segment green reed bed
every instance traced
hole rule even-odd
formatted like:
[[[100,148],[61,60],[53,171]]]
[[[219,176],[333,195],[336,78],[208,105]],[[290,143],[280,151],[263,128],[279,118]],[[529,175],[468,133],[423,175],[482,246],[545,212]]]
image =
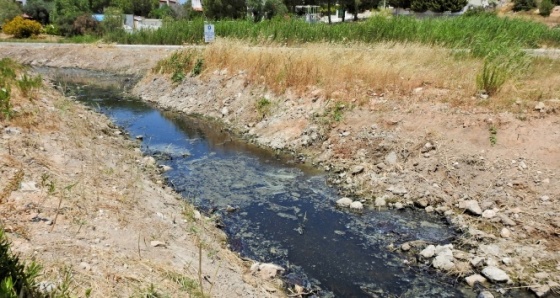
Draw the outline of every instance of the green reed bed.
[[[249,21],[214,21],[216,36],[247,40],[254,43],[273,42],[290,45],[311,42],[333,42],[337,43],[356,42],[368,43],[393,41],[398,42],[416,42],[441,45],[446,47],[470,49],[477,55],[484,56],[497,45],[510,48],[534,48],[543,45],[560,46],[560,30],[548,28],[544,25],[535,22],[484,15],[482,16],[418,19],[410,17],[374,17],[364,22],[327,25],[329,24],[309,24],[299,20],[286,20],[280,19],[256,23]],[[203,20],[179,21],[166,23],[160,30],[150,31],[142,31],[132,34],[121,32],[113,32],[104,38],[109,41],[132,44],[170,44],[203,43]]]

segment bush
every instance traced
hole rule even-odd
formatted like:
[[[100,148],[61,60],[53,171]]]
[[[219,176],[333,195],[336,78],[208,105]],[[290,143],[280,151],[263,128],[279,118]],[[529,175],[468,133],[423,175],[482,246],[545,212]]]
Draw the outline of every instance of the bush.
[[[33,35],[38,35],[41,31],[42,28],[40,23],[35,21],[23,19],[21,16],[17,16],[12,20],[6,23],[3,27],[3,32],[6,34],[12,35],[16,38],[27,38]]]
[[[3,268],[0,272],[0,291],[1,297],[45,297],[47,296],[38,291],[35,285],[35,279],[40,270],[39,266],[33,263],[28,266],[26,266],[20,262],[18,256],[12,254],[10,250],[10,245],[4,234],[3,230],[0,226],[0,268]]]
[[[536,8],[536,4],[535,0],[514,0],[514,4],[513,9],[515,11],[528,11],[532,9]]]
[[[90,14],[85,14],[78,17],[74,20],[72,33],[74,34],[72,35],[83,35],[90,34],[95,35],[99,34],[101,30],[99,29],[101,28],[99,22],[93,18]]]
[[[0,0],[0,27],[4,23],[10,20],[11,20],[17,16],[22,14],[22,11],[20,7],[15,1],[11,0]]]
[[[539,14],[544,17],[548,17],[551,13],[554,7],[554,5],[551,0],[542,0],[539,6]]]

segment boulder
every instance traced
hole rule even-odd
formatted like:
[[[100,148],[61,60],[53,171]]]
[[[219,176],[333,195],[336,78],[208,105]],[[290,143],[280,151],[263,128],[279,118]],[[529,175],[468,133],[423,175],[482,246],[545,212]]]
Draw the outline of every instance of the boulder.
[[[483,275],[489,280],[493,282],[506,282],[510,280],[510,279],[506,272],[494,266],[486,266],[482,271],[482,275]]]
[[[465,280],[469,286],[473,287],[476,283],[483,283],[487,282],[486,278],[479,274],[474,274],[465,278]]]
[[[355,201],[350,204],[350,209],[359,210],[363,210],[363,205],[362,203],[358,201]]]
[[[459,208],[462,209],[463,209],[471,213],[472,214],[480,216],[482,214],[482,210],[476,200],[467,200],[459,203]]]
[[[336,201],[336,204],[340,207],[348,207],[352,204],[353,200],[347,197],[344,197]]]
[[[435,247],[434,245],[430,245],[425,248],[425,249],[420,252],[420,255],[425,258],[430,258],[434,256],[435,254]]]

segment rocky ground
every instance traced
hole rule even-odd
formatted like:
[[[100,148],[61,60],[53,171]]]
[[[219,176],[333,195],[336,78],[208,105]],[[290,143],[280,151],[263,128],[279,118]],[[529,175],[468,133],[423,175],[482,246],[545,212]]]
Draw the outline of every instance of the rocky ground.
[[[244,261],[226,248],[225,235],[215,227],[213,222],[185,203],[178,195],[163,185],[153,158],[143,157],[139,149],[139,144],[131,141],[106,118],[64,97],[44,80],[45,90],[36,90],[27,97],[20,96],[14,88],[12,99],[16,116],[10,120],[0,120],[0,224],[7,233],[12,249],[26,262],[33,260],[44,267],[39,280],[44,291],[76,297],[268,297],[283,296],[280,284],[272,278],[280,269],[273,265]]]
[[[511,287],[529,287],[537,296],[558,295],[560,279],[560,222],[558,217],[560,194],[560,124],[558,99],[545,99],[541,102],[516,101],[510,112],[491,112],[481,106],[456,107],[444,102],[449,91],[427,87],[415,89],[406,100],[397,100],[386,94],[370,94],[369,102],[359,105],[352,103],[336,104],[322,97],[320,89],[312,89],[304,96],[297,96],[290,92],[280,95],[269,93],[264,87],[248,85],[244,72],[223,70],[206,72],[204,79],[188,78],[180,84],[173,84],[167,76],[149,74],[134,88],[134,93],[163,107],[217,118],[252,142],[277,150],[292,152],[298,162],[307,162],[329,171],[331,182],[340,188],[342,197],[348,197],[355,208],[414,208],[420,212],[437,212],[463,233],[461,237],[452,243],[437,245],[420,241],[393,244],[394,249],[407,251],[411,263],[419,262],[460,277],[470,284],[479,281],[497,296]],[[73,66],[140,74],[171,51],[129,50],[103,46],[58,46],[44,50],[25,47],[4,46],[0,55],[14,58],[26,63],[59,67]],[[264,99],[269,102],[264,110],[258,103]]]

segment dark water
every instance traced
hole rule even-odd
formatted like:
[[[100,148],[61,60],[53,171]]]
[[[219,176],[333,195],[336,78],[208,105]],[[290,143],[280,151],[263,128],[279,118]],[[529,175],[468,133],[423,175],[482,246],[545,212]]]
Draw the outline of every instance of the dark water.
[[[289,284],[299,284],[315,292],[317,297],[473,297],[474,292],[430,271],[406,266],[403,262],[406,256],[387,250],[388,244],[420,239],[435,243],[449,243],[455,234],[438,217],[411,211],[384,211],[366,210],[358,214],[336,208],[335,201],[339,198],[335,190],[327,185],[325,174],[268,151],[260,149],[230,135],[218,124],[204,119],[156,109],[148,104],[122,96],[122,88],[116,89],[82,85],[68,87],[79,100],[109,116],[132,136],[143,135],[142,151],[155,157],[159,164],[173,167],[165,175],[167,181],[176,190],[206,213],[211,213],[219,219],[218,223],[228,234],[230,248],[258,261],[277,263],[285,268],[284,280]],[[234,212],[227,212],[228,206],[233,207]]]

